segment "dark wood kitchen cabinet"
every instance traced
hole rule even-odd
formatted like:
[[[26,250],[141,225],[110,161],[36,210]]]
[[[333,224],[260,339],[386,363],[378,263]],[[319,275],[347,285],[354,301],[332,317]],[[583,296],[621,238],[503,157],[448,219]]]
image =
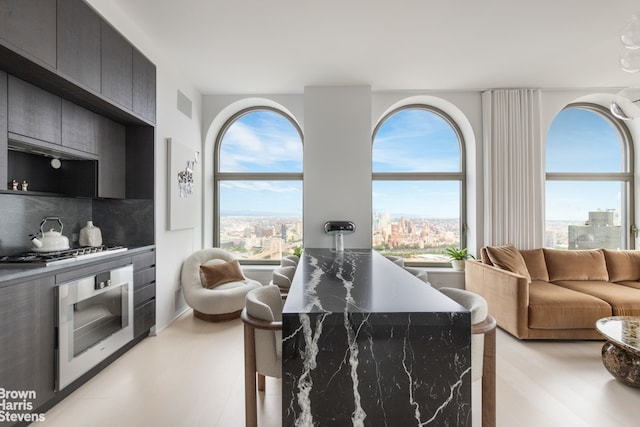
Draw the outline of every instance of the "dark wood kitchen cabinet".
[[[101,19],[83,0],[65,0],[57,2],[57,68],[60,73],[70,78],[74,81],[100,94],[101,84]]]
[[[109,198],[124,199],[126,195],[125,190],[126,170],[125,166],[126,162],[126,128],[122,125],[104,117],[98,117],[98,153],[99,157],[98,166],[98,197],[105,198]]]
[[[55,69],[56,65],[56,4],[63,3],[49,0],[1,0],[0,5],[0,38],[7,42],[20,52]]]
[[[99,116],[88,110],[65,100],[62,100],[62,112],[61,137],[62,145],[64,146],[83,153],[94,154],[98,154],[99,120]]]
[[[36,408],[54,397],[55,381],[55,310],[54,277],[50,276],[0,288],[0,349],[0,386],[8,390],[35,391],[36,396],[35,400],[27,399]]]
[[[156,122],[156,66],[134,47],[133,52],[133,112],[152,123]]]
[[[155,326],[155,297],[156,293],[155,284],[155,249],[150,251],[133,256],[134,274],[134,338],[147,334],[151,327]]]
[[[7,74],[0,70],[0,182],[2,186],[0,189],[7,189],[9,180],[8,175],[8,150],[7,127]]]
[[[102,39],[101,50],[101,70],[102,94],[111,100],[132,111],[132,99],[133,50],[132,46],[125,38],[106,22],[102,21],[101,26],[101,35]]]
[[[8,132],[20,135],[57,145],[61,145],[61,113],[62,105],[61,98],[26,82],[10,75],[8,79]]]

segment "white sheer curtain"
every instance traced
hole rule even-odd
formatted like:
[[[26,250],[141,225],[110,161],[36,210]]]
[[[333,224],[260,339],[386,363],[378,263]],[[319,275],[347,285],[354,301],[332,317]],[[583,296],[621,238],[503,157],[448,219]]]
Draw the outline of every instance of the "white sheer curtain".
[[[542,247],[544,235],[544,151],[540,133],[540,94],[538,90],[522,89],[503,89],[483,92],[483,103],[485,210],[485,245],[498,245],[510,243],[520,249]]]

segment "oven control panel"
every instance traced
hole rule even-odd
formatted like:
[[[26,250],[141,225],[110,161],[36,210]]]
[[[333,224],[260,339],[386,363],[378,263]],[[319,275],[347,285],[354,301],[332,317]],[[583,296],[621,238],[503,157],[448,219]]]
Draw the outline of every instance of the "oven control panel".
[[[111,285],[111,273],[112,272],[108,271],[107,272],[103,272],[98,274],[95,276],[95,280],[94,289],[97,290],[103,289]]]

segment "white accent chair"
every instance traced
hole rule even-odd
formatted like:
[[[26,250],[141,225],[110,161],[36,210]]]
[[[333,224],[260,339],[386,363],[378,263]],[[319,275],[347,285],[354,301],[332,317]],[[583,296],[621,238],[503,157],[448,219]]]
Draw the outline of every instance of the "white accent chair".
[[[212,289],[203,286],[203,280],[200,270],[201,265],[218,264],[234,260],[234,256],[229,252],[219,248],[207,248],[195,252],[184,261],[181,273],[181,284],[186,302],[193,309],[195,317],[209,322],[223,321],[238,318],[245,305],[245,298],[247,293],[252,290],[261,287],[261,283],[255,280],[246,278],[241,281],[236,281],[222,284]]]
[[[471,314],[471,333],[472,381],[482,379],[482,427],[496,427],[496,394],[495,390],[496,384],[496,321],[488,312],[487,304],[483,297],[466,290],[445,287],[438,290],[469,310]]]
[[[246,427],[257,427],[257,409],[256,374],[257,376],[257,389],[263,392],[265,388],[265,376],[282,378],[282,310],[283,304],[279,288],[273,284],[250,291],[246,297],[246,306],[243,310],[241,316],[244,323],[245,380],[245,407]]]

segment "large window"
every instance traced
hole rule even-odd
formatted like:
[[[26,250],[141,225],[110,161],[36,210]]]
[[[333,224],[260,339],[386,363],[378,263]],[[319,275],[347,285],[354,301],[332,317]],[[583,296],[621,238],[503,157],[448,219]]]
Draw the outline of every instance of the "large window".
[[[636,228],[633,222],[633,156],[631,140],[627,129],[604,108],[590,104],[576,104],[566,108],[555,117],[549,129],[546,145],[546,213],[545,246],[562,249],[588,249],[597,248],[624,249],[634,247],[630,232]]]
[[[393,111],[383,118],[374,131],[372,155],[373,248],[385,255],[401,256],[407,263],[430,265],[449,265],[449,259],[444,253],[448,247],[466,247],[464,143],[460,132],[454,121],[442,111],[426,105],[411,105]]]
[[[216,142],[214,169],[215,192],[214,221],[214,245],[232,252],[238,259],[256,262],[275,262],[302,244],[302,200],[303,159],[302,133],[295,121],[281,111],[265,107],[256,107],[239,112],[225,123]]]

